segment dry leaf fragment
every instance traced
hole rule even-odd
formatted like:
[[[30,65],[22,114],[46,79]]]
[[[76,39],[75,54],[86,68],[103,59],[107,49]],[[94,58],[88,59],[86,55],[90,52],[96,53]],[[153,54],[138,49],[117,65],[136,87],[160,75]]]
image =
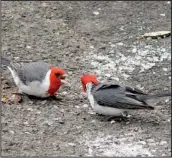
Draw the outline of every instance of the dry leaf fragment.
[[[159,38],[169,37],[171,35],[171,31],[159,31],[155,32],[145,33],[145,34],[138,37],[137,38],[137,39],[148,38],[155,38],[153,39],[158,38],[161,37]]]

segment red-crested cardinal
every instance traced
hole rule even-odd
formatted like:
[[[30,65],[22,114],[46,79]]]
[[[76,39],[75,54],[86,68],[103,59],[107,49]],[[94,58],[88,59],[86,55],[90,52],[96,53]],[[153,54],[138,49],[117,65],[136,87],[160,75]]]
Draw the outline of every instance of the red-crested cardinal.
[[[87,96],[91,105],[91,106],[96,113],[105,115],[116,116],[120,116],[124,114],[129,111],[141,109],[147,109],[152,110],[154,109],[153,104],[150,105],[150,103],[154,103],[159,99],[164,97],[168,97],[171,96],[171,93],[151,94],[145,93],[139,89],[128,86],[118,85],[120,84],[108,83],[99,83],[95,75],[86,74],[81,77],[81,80],[83,89],[87,94]]]
[[[57,67],[53,66],[50,65],[42,61],[37,62],[25,63],[24,64],[20,63],[21,64],[11,62],[11,60],[6,57],[2,57],[1,60],[3,65],[6,65],[10,71],[15,83],[19,89],[19,93],[24,93],[28,95],[44,98],[49,96],[53,96],[58,91],[62,84],[66,83],[65,80],[66,75],[65,71]]]

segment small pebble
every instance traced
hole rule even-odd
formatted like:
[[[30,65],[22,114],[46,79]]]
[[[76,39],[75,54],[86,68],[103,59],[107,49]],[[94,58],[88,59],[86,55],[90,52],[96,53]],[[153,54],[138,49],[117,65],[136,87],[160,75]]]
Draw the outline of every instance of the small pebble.
[[[19,59],[20,61],[20,57],[14,57],[14,60],[18,61]]]
[[[165,102],[168,102],[169,100],[170,99],[165,99]]]
[[[132,53],[136,53],[137,51],[136,47],[135,46],[132,50]]]
[[[28,45],[28,46],[25,47],[28,49],[30,49],[32,47]]]
[[[68,93],[65,91],[60,94],[65,95]]]
[[[41,105],[45,105],[47,102],[47,100],[45,100],[41,102]]]
[[[165,14],[160,14],[161,16],[165,16]]]
[[[88,114],[94,115],[97,114],[93,111],[88,111]]]
[[[41,111],[37,111],[36,114],[41,114]]]
[[[149,139],[146,141],[151,142],[156,142],[152,139]]]
[[[96,121],[97,120],[92,120],[91,123],[95,123]]]
[[[121,46],[125,44],[122,43],[117,43],[117,45]]]
[[[28,125],[28,124],[27,120],[25,123],[24,121],[24,125]]]
[[[10,134],[14,134],[15,132],[11,130],[9,132]]]
[[[29,111],[33,111],[33,109],[31,108],[26,109]]]
[[[115,140],[114,143],[118,145],[120,145],[121,144],[119,140]]]
[[[76,144],[72,143],[68,143],[69,146],[76,146]]]
[[[168,71],[168,69],[167,68],[163,68],[163,71]]]
[[[95,48],[93,47],[95,46],[90,46],[91,49]]]
[[[113,120],[109,123],[113,124],[117,121]]]
[[[162,141],[161,140],[160,145],[164,145],[168,143],[166,141]]]
[[[129,120],[127,123],[126,121],[126,125],[130,124]]]
[[[90,105],[87,104],[84,104],[83,107],[86,108]]]
[[[57,121],[61,124],[62,124],[66,123],[62,120]]]
[[[111,75],[109,74],[105,74],[106,77],[111,77]]]
[[[32,133],[25,131],[27,132],[23,132],[26,134],[30,134]]]
[[[171,122],[171,119],[168,119],[167,122]]]
[[[144,141],[138,141],[142,144],[145,145],[147,143]]]
[[[99,12],[98,11],[94,11],[93,14],[95,15],[99,15]]]

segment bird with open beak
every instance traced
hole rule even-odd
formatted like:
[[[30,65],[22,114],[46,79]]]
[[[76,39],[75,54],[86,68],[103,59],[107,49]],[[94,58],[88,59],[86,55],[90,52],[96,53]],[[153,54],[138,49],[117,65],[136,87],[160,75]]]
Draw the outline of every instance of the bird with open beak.
[[[154,108],[153,104],[156,104],[159,99],[164,99],[164,97],[170,97],[171,93],[150,94],[144,92],[139,89],[128,86],[126,86],[109,82],[107,83],[99,83],[95,75],[87,74],[86,74],[81,77],[81,81],[83,89],[87,94],[88,99],[91,105],[91,106],[96,113],[105,115],[114,116],[121,116],[127,112],[135,110],[144,109],[153,110]]]
[[[19,90],[19,93],[23,93],[29,95],[43,98],[55,95],[55,93],[57,93],[60,87],[65,83],[66,83],[65,80],[66,74],[64,70],[55,66],[52,66],[42,61],[26,63],[14,63],[10,61],[12,60],[6,57],[2,57],[1,60],[3,65],[6,65],[11,73],[12,77],[13,77],[14,81],[17,86]]]

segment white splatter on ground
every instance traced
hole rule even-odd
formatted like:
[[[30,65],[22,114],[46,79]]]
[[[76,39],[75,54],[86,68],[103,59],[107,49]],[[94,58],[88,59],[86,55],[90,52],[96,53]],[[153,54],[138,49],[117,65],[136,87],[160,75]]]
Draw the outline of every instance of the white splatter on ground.
[[[97,137],[93,139],[88,138],[88,136],[85,136],[85,145],[89,146],[88,147],[88,155],[86,156],[106,156],[110,157],[115,156],[115,157],[119,156],[128,156],[126,157],[135,156],[140,156],[138,155],[147,156],[155,156],[151,153],[153,152],[143,146],[147,143],[143,141],[139,141],[137,142],[133,139],[135,138],[134,134],[134,132],[132,136],[131,133],[129,133],[123,136],[119,137],[118,137],[111,135],[106,136],[105,134],[101,133],[99,133]],[[154,143],[154,140],[153,141]]]
[[[151,68],[157,64],[165,64],[165,60],[171,61],[171,54],[170,52],[171,48],[168,49],[162,46],[160,47],[155,48],[154,46],[150,45],[142,45],[137,42],[134,42],[130,49],[126,52],[126,55],[125,55],[119,51],[118,53],[118,47],[120,47],[126,44],[119,43],[115,44],[117,45],[111,44],[111,49],[109,53],[110,55],[99,55],[102,53],[97,54],[94,49],[94,46],[91,46],[91,50],[89,55],[87,55],[87,60],[91,61],[91,65],[95,68],[94,72],[99,75],[103,77],[111,77],[112,79],[119,80],[127,80],[130,76],[130,74],[134,71],[136,67],[139,68],[140,73],[141,72],[145,72],[144,71]],[[166,69],[168,68],[163,68],[164,71],[168,70]]]

